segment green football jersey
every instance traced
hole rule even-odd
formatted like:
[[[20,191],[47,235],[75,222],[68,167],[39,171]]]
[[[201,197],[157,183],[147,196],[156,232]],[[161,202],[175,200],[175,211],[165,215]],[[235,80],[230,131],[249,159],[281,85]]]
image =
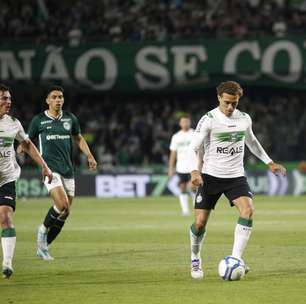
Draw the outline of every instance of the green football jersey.
[[[78,120],[72,113],[63,111],[60,117],[56,119],[48,115],[47,111],[45,111],[35,116],[32,120],[29,127],[28,134],[31,140],[38,138],[39,149],[42,156],[52,171],[58,173],[66,178],[71,178],[74,176],[73,161],[73,143],[72,136],[80,134],[80,126]]]

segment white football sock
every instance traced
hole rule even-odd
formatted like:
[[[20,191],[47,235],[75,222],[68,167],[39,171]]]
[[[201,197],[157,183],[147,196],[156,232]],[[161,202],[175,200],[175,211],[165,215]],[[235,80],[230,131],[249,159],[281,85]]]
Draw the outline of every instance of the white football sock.
[[[242,256],[247,244],[251,234],[252,228],[252,227],[242,225],[237,223],[235,229],[234,237],[234,241],[232,253],[232,256],[237,258],[240,259],[241,259]]]
[[[189,214],[188,198],[188,194],[186,193],[181,193],[179,196],[179,200],[183,215],[185,215]]]
[[[190,242],[191,256],[191,260],[198,259],[200,259],[200,257],[202,245],[203,244],[206,233],[202,234],[201,236],[197,236],[193,233],[191,229],[190,230]]]
[[[6,266],[12,268],[12,262],[14,254],[16,242],[16,237],[2,237],[1,239],[3,255],[3,266]]]

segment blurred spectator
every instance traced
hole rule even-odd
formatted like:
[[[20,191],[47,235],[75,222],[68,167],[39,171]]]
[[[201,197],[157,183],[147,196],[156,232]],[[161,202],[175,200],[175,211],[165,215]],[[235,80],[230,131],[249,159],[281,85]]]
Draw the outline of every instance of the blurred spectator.
[[[76,96],[75,90],[66,88],[65,93],[65,108],[75,113],[79,119],[83,133],[104,170],[110,170],[115,166],[140,166],[158,164],[166,166],[167,161],[170,137],[178,128],[177,119],[180,113],[184,112],[192,114],[193,128],[202,115],[217,106],[215,90],[206,90],[200,95],[146,96],[121,96],[117,95],[111,96],[89,95],[82,93]],[[306,143],[306,109],[304,105],[306,98],[306,93],[275,89],[259,89],[246,87],[246,94],[239,103],[239,109],[250,114],[253,120],[253,128],[256,135],[271,157],[283,161],[296,161],[305,159]],[[36,96],[28,89],[14,90],[13,103],[16,117],[21,119],[22,123],[26,127],[34,114],[44,109],[43,97]],[[79,159],[80,154],[76,153],[76,161],[79,166],[86,167],[86,159]],[[246,156],[251,162],[258,161],[247,154]]]
[[[93,0],[81,1],[63,0],[59,2],[55,0],[38,0],[20,1],[0,0],[0,34],[3,39],[20,41],[29,39],[37,43],[45,42],[68,43],[72,46],[76,46],[83,42],[92,41],[106,41],[119,42],[130,41],[134,42],[145,41],[159,41],[183,39],[193,39],[214,37],[225,38],[233,36],[239,38],[245,37],[274,35],[281,38],[287,31],[291,33],[301,33],[306,26],[306,1],[288,0],[249,0],[245,1],[231,0],[222,1],[218,0],[158,0],[154,1],[144,0],[105,0],[97,1]]]

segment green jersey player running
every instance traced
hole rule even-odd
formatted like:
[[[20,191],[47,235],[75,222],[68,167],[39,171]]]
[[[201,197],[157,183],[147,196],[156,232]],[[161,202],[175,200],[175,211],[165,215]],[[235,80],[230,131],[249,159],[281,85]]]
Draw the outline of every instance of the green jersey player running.
[[[20,174],[20,168],[16,161],[15,155],[14,144],[15,139],[19,142],[24,151],[28,153],[34,161],[42,167],[42,172],[43,178],[47,177],[50,182],[52,181],[52,173],[34,145],[28,137],[19,121],[8,114],[11,107],[11,95],[8,87],[0,83],[0,222],[2,230],[1,236],[1,240],[3,255],[3,272],[3,277],[8,279],[13,273],[12,261],[13,259],[16,241],[16,233],[13,222],[13,212],[15,211],[16,203],[16,193],[15,184]]]
[[[35,116],[31,121],[28,132],[30,139],[38,138],[39,149],[43,157],[53,172],[53,181],[49,184],[45,181],[45,185],[55,204],[48,211],[43,223],[38,227],[37,242],[37,255],[45,260],[51,260],[53,259],[49,253],[48,247],[61,231],[69,214],[75,191],[75,186],[73,160],[73,139],[80,149],[86,156],[88,161],[88,165],[91,170],[96,170],[97,164],[85,140],[81,134],[80,127],[77,118],[72,113],[62,110],[64,102],[64,91],[62,87],[54,86],[47,91],[46,103],[49,105],[47,110]]]
[[[217,94],[219,106],[206,114],[199,121],[190,144],[189,154],[191,161],[191,183],[198,188],[195,200],[195,221],[191,226],[190,230],[191,252],[191,276],[195,279],[203,279],[200,252],[206,233],[205,229],[211,212],[222,194],[226,196],[232,206],[236,206],[239,213],[239,218],[235,228],[232,255],[240,260],[252,232],[252,217],[254,210],[250,188],[244,175],[243,158],[246,144],[252,153],[265,163],[273,173],[285,175],[286,170],[282,165],[274,163],[265,152],[253,133],[251,119],[249,115],[236,109],[240,98],[243,94],[243,90],[237,82],[227,81],[220,84],[217,88]],[[198,155],[204,152],[202,172],[198,171]]]

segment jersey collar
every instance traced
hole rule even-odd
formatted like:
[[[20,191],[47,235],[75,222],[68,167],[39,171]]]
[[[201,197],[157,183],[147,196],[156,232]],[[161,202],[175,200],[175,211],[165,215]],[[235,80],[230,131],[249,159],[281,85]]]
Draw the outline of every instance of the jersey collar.
[[[59,116],[55,118],[56,117],[51,117],[53,116],[49,115],[47,110],[44,111],[46,112],[44,112],[47,117],[53,120],[57,120],[62,118],[63,114],[63,112],[61,112]]]

